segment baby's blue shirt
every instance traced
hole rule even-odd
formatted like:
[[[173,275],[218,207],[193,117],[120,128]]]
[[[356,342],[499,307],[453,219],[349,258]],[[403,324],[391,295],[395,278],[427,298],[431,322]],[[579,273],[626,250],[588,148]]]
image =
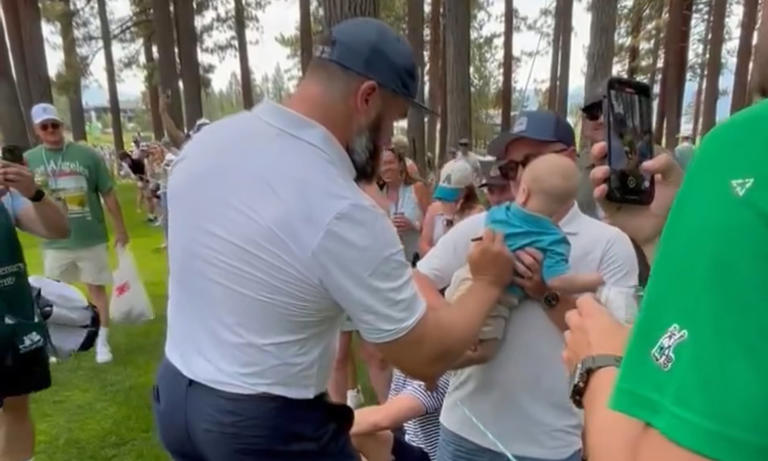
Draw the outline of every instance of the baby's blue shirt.
[[[541,274],[545,283],[551,279],[565,274],[570,271],[569,261],[570,249],[570,244],[563,231],[548,218],[531,212],[521,207],[516,203],[508,203],[491,208],[487,213],[486,226],[495,232],[500,233],[504,236],[505,243],[512,252],[528,247],[535,248],[543,254]],[[508,291],[518,296],[523,296],[523,290],[517,286],[511,286]]]

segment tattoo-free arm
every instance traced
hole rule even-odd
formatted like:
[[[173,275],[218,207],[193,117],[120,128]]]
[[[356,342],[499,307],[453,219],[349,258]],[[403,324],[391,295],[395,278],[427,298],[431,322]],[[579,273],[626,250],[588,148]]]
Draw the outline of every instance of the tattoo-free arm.
[[[21,210],[17,216],[17,225],[23,230],[34,235],[47,239],[66,239],[69,235],[69,228],[66,214],[56,202],[46,196],[43,200],[37,203],[32,203]]]
[[[400,394],[388,400],[383,404],[363,408],[355,411],[354,423],[350,433],[352,436],[361,435],[379,432],[385,430],[393,430],[401,426],[406,422],[425,414],[426,410],[419,400],[412,396],[407,394]]]
[[[117,236],[127,238],[127,233],[123,218],[122,211],[114,189],[113,189],[102,196],[106,208],[113,222],[114,228]],[[122,243],[127,243],[127,241]]]

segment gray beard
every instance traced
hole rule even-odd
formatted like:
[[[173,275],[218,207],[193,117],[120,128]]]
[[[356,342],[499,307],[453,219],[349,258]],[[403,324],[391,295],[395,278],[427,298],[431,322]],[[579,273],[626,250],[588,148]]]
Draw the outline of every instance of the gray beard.
[[[378,146],[375,146],[370,131],[366,131],[355,137],[349,146],[347,150],[356,173],[355,181],[360,182],[370,182],[374,180],[378,170],[377,166],[379,161],[380,153]]]

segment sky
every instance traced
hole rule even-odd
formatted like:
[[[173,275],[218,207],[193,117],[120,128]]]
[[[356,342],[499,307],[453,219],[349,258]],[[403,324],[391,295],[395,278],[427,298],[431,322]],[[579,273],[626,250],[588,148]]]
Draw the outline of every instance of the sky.
[[[250,64],[256,81],[265,73],[271,74],[278,63],[284,68],[290,66],[287,50],[276,42],[276,37],[282,33],[289,34],[294,31],[298,22],[298,0],[273,0],[261,15],[262,32],[257,35],[258,43],[249,47]],[[572,40],[571,67],[571,86],[583,84],[586,48],[589,36],[589,16],[582,1],[575,3],[573,16],[574,24],[574,34]],[[143,76],[137,71],[118,71],[119,78],[118,87],[121,98],[129,99],[140,94],[143,89]],[[226,86],[232,72],[239,72],[239,65],[235,56],[230,56],[219,63],[212,77],[213,86],[218,89]],[[513,43],[514,53],[535,49],[539,34],[526,32],[514,35]],[[551,3],[551,0],[527,0],[518,2],[516,6],[524,15],[535,16],[540,8]],[[537,57],[533,71],[533,79],[543,79],[548,77],[549,69],[549,52]],[[99,53],[92,65],[93,80],[106,89],[103,54]],[[48,45],[47,54],[49,70],[52,74],[61,67],[64,53]],[[114,17],[121,17],[129,13],[129,0],[114,0]],[[56,28],[46,27],[45,32],[49,41],[60,42]],[[495,17],[503,14],[504,0],[494,0],[493,11]],[[116,43],[113,51],[116,62],[123,53]],[[502,32],[503,24],[499,20],[488,27]],[[527,64],[522,70],[526,75],[531,68]],[[249,33],[249,40],[256,31],[252,30]]]

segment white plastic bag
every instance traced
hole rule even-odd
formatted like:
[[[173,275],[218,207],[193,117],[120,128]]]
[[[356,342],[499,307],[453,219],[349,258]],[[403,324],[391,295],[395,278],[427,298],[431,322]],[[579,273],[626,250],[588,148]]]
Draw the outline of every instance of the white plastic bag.
[[[118,266],[113,275],[114,282],[110,304],[110,319],[117,323],[139,323],[154,318],[153,309],[143,283],[140,279],[133,255],[127,247],[117,247]]]

